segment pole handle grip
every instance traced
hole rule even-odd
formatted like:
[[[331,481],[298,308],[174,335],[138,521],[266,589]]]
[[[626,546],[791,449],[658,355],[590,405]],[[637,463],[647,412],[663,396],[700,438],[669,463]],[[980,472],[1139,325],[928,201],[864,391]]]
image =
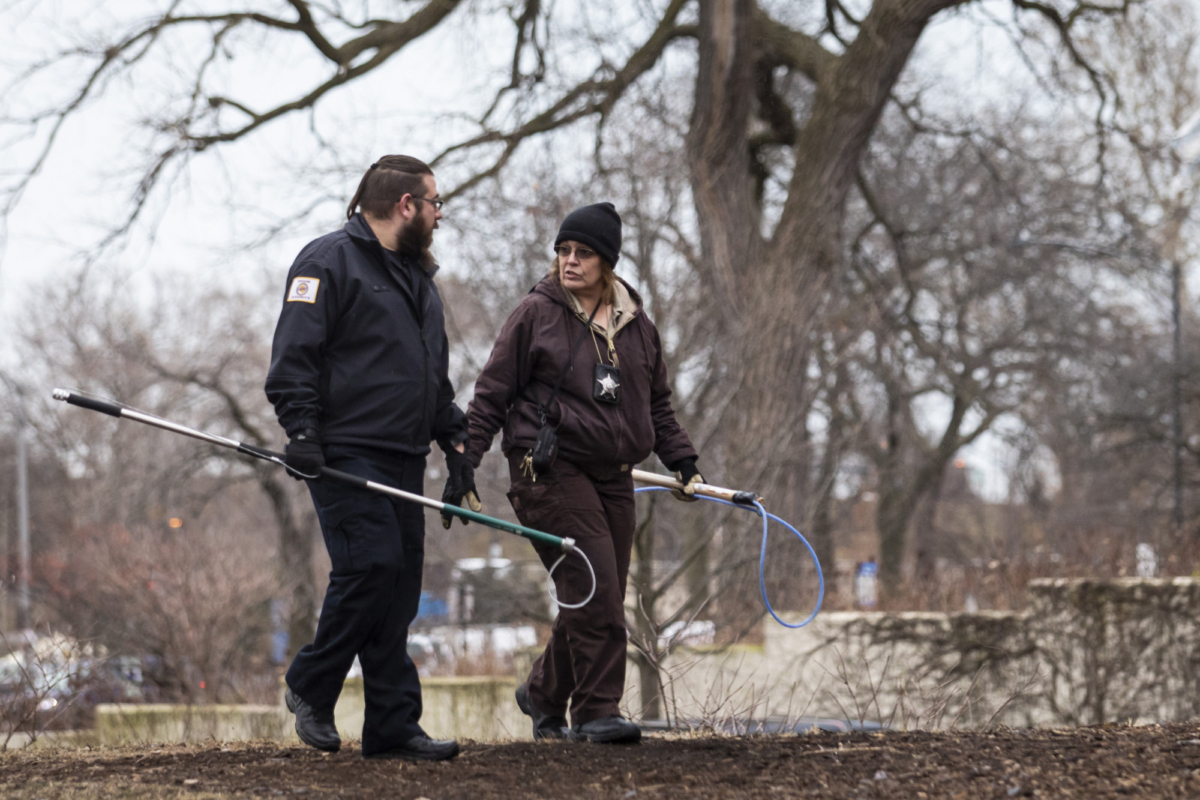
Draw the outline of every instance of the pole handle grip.
[[[106,414],[118,418],[122,416],[122,410],[120,406],[109,402],[79,395],[64,389],[55,389],[53,393],[54,398],[76,406]]]
[[[244,443],[238,443],[238,452],[267,460],[272,460],[276,459],[281,460],[285,458],[284,454],[267,449]]]
[[[320,471],[320,477],[332,479],[344,483],[362,488],[368,488],[368,479],[328,467],[323,466]],[[282,453],[243,443],[239,443],[238,448],[239,452],[257,457],[262,459],[282,462],[287,457]]]
[[[494,528],[518,535],[529,540],[545,543],[569,551],[574,549],[575,545],[574,539],[560,537],[520,525],[495,518],[461,507],[446,504],[442,513],[448,513],[466,519],[479,522]]]
[[[328,467],[321,467],[320,474],[322,478],[331,478],[340,482],[364,488],[368,488],[368,480],[362,477]]]

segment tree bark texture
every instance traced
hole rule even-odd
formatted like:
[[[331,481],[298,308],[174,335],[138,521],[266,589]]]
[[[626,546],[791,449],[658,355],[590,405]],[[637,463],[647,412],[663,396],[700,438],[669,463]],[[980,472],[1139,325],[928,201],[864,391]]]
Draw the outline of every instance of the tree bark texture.
[[[658,665],[654,662],[658,657],[658,643],[653,621],[658,619],[655,606],[657,598],[653,593],[654,581],[654,505],[651,501],[648,515],[639,525],[635,533],[633,573],[638,610],[634,614],[633,633],[641,647],[653,654],[654,659],[639,650],[634,659],[638,669],[641,691],[642,719],[662,719],[663,704],[659,689],[660,675]]]
[[[700,0],[698,62],[693,111],[687,142],[692,187],[702,249],[698,277],[713,297],[723,337],[718,354],[741,387],[721,439],[731,480],[746,482],[760,476],[762,490],[777,508],[800,505],[793,482],[785,475],[788,456],[802,446],[806,419],[817,389],[810,379],[812,333],[835,274],[843,263],[842,232],[846,202],[854,184],[859,160],[909,56],[931,16],[958,0],[876,0],[856,36],[842,55],[832,55],[813,38],[773,22],[750,0]],[[772,233],[765,232],[753,174],[750,139],[755,97],[764,97],[763,82],[779,64],[805,73],[817,86],[809,117],[793,132],[775,125],[794,153],[794,166],[779,222]],[[887,502],[887,534],[881,533],[884,562],[903,541],[894,532],[911,518],[912,503],[897,496]]]

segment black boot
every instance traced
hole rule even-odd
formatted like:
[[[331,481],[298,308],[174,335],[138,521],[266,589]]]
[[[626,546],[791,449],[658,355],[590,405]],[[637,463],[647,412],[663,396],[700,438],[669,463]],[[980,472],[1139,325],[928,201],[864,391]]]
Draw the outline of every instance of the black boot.
[[[569,739],[570,733],[566,719],[562,716],[544,714],[534,706],[530,697],[527,684],[518,687],[515,694],[517,703],[521,711],[533,720],[533,736],[534,740],[549,739]]]
[[[317,749],[334,753],[340,749],[341,741],[336,728],[332,711],[319,712],[288,688],[285,693],[285,702],[288,710],[295,714],[295,729],[300,739],[305,743]]]
[[[400,759],[414,761],[437,761],[451,759],[459,754],[459,746],[457,742],[452,740],[435,740],[423,734],[415,736],[396,748],[367,756],[364,758],[377,759]]]
[[[641,729],[635,724],[619,716],[611,716],[576,725],[571,728],[571,738],[580,741],[584,740],[596,743],[635,743],[641,740]]]

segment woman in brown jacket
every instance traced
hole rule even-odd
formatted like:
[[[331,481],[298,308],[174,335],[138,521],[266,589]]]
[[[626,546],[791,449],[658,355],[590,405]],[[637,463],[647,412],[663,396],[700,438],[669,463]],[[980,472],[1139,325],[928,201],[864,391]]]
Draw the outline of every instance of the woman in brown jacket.
[[[619,703],[624,689],[627,641],[623,605],[636,519],[631,468],[654,452],[689,487],[676,495],[693,501],[691,486],[703,480],[696,468],[697,452],[675,417],[659,333],[643,310],[640,296],[613,272],[621,244],[621,221],[611,202],[576,209],[564,220],[555,240],[556,259],[549,275],[534,287],[508,318],[479,379],[468,411],[470,460],[477,466],[502,427],[502,451],[508,459],[511,478],[510,502],[522,524],[575,539],[596,570],[596,595],[583,609],[559,609],[547,647],[516,694],[521,710],[532,718],[534,738],[567,738],[600,742],[636,742],[641,738],[638,727],[620,716]],[[578,602],[592,582],[582,559],[566,559],[555,573],[556,589],[565,602]],[[555,429],[560,450],[551,470],[536,473],[529,457],[544,421]],[[560,554],[552,548],[534,544],[547,568]],[[567,728],[568,703],[573,725]]]

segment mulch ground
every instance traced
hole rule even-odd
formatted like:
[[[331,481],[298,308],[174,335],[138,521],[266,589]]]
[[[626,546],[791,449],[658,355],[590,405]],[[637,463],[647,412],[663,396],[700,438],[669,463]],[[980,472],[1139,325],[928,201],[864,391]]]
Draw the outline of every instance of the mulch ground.
[[[87,749],[29,749],[0,755],[0,796],[22,800],[88,800],[104,798],[246,798],[257,797],[453,799],[522,798],[618,798],[622,800],[658,800],[662,798],[898,797],[908,798],[1111,797],[1200,797],[1200,723],[1136,727],[1118,725],[1058,730],[1004,729],[987,732],[909,733],[826,733],[740,737],[651,735],[635,746],[546,743],[464,744],[462,755],[452,762],[431,764],[363,761],[354,745],[330,756],[308,748],[251,743]]]

